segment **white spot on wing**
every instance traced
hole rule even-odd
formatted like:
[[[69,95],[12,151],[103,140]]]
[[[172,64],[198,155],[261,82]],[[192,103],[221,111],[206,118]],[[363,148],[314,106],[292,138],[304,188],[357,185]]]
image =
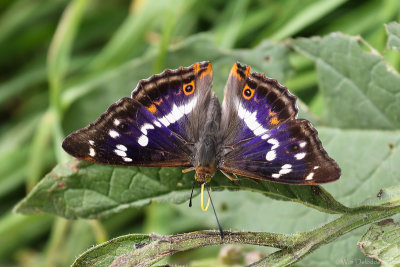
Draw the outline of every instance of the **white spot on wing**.
[[[170,122],[164,117],[160,118],[159,120],[164,126],[168,127],[170,124]]]
[[[295,157],[298,161],[299,160],[303,159],[306,155],[306,153],[304,152],[300,153],[295,154]]]
[[[268,130],[262,127],[258,127],[257,129],[252,132],[257,136],[261,135],[268,131]]]
[[[114,125],[117,126],[121,123],[120,122],[118,119],[114,119]]]
[[[89,155],[92,157],[94,157],[96,154],[95,150],[92,148],[90,148],[89,151]]]
[[[123,160],[126,162],[132,162],[132,159],[128,157],[123,157]]]
[[[267,161],[271,161],[275,159],[276,158],[276,154],[275,150],[273,150],[269,151],[266,155],[266,159]]]
[[[257,113],[258,112],[254,112],[249,114],[251,115],[246,118],[246,123],[249,128],[253,131],[256,136],[257,134],[255,132],[256,129],[261,126],[258,122],[256,117]]]
[[[265,134],[260,138],[264,140],[270,137],[268,134]]]
[[[89,140],[89,144],[92,145],[94,145],[94,141],[93,140]]]
[[[164,116],[160,118],[158,118],[159,121],[167,127],[171,124],[172,124],[181,119],[183,116],[188,114],[193,110],[197,103],[197,97],[192,98],[188,103],[178,106],[175,103],[172,107],[171,111],[167,114]]]
[[[312,180],[314,173],[315,172],[310,172],[306,178],[306,180]]]
[[[147,146],[148,142],[148,137],[144,135],[141,135],[138,139],[138,144],[142,146],[143,147]]]
[[[268,131],[268,129],[264,128],[257,120],[257,111],[252,112],[245,109],[244,105],[239,104],[238,109],[238,117],[240,118],[244,121],[246,125],[253,133],[256,136],[262,135]],[[266,137],[262,139],[265,139],[269,137]]]
[[[290,164],[286,164],[282,166],[279,172],[280,173],[276,173],[272,174],[272,177],[275,178],[280,178],[281,175],[287,174],[291,172],[292,170],[292,165]]]
[[[286,174],[291,172],[293,170],[291,169],[281,169],[279,172],[279,174]]]
[[[293,166],[290,164],[286,164],[281,167],[283,169],[289,169]]]
[[[156,120],[152,122],[154,123],[154,125],[158,127],[161,127],[162,126],[161,123]]]
[[[117,154],[118,156],[125,157],[126,157],[127,154],[123,151],[116,149],[114,150],[115,154]]]
[[[184,115],[184,105],[180,106],[179,107],[174,104],[174,105],[171,111],[170,116],[172,117],[166,117],[171,121],[173,121],[175,122],[181,119]],[[169,119],[171,118],[171,120]]]
[[[190,103],[185,104],[184,107],[184,114],[186,114],[186,115],[190,113],[193,110],[197,103],[197,97],[195,97],[190,101],[188,102]]]
[[[278,146],[279,148],[279,141],[276,139],[272,138],[267,141],[267,142],[273,145],[271,149],[273,150],[277,148]]]
[[[307,143],[304,141],[299,144],[301,148],[304,148],[305,147]]]
[[[117,144],[119,145],[116,145],[116,148],[119,150],[123,151],[127,151],[127,147],[121,144]]]
[[[314,166],[313,170],[314,169],[318,169],[320,167],[318,166]]]
[[[246,114],[246,109],[240,104],[239,103],[238,110],[238,116],[239,118],[244,119]]]
[[[119,137],[119,133],[114,130],[110,130],[109,133],[109,134],[112,138],[116,138]]]
[[[147,130],[154,129],[154,126],[152,124],[146,123],[142,125],[141,129],[140,129],[143,134],[146,135],[147,135]]]

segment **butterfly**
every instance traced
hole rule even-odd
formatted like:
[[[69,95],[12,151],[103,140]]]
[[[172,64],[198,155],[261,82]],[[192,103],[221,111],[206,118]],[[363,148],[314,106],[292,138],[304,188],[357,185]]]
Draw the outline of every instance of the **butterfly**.
[[[123,98],[113,104],[96,121],[66,137],[62,145],[63,149],[74,157],[97,163],[130,166],[165,167],[180,167],[195,171],[195,180],[202,184],[209,182],[217,170],[222,171],[230,180],[235,180],[235,175],[281,183],[302,185],[327,183],[339,179],[341,171],[336,162],[330,158],[324,149],[313,126],[306,119],[297,119],[296,97],[274,79],[268,78],[259,73],[251,72],[251,67],[235,63],[230,72],[226,85],[222,105],[211,90],[213,74],[211,62],[200,62],[188,67],[183,67],[173,70],[168,69],[161,73],[140,81],[130,97]]]

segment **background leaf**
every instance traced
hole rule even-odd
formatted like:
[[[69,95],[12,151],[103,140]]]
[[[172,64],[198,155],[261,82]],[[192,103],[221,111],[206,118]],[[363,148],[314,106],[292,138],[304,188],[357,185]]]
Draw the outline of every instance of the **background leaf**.
[[[400,125],[400,98],[398,86],[400,77],[395,71],[389,70],[388,66],[375,50],[366,53],[358,43],[369,46],[361,38],[345,36],[339,33],[335,33],[323,38],[299,39],[292,42],[295,49],[309,57],[316,62],[319,85],[323,93],[326,110],[324,120],[326,124],[343,128],[374,129],[398,129]]]
[[[392,22],[392,23],[385,25],[386,26],[386,30],[388,34],[388,40],[387,44],[389,48],[394,49],[395,49],[398,51],[400,51],[400,24],[396,22]]]
[[[149,204],[153,201],[165,201],[179,204],[187,201],[190,196],[193,179],[193,173],[182,174],[181,169],[173,168],[154,168],[120,167],[96,164],[74,160],[66,164],[58,166],[37,185],[27,198],[18,204],[15,211],[28,214],[45,212],[71,219],[82,218],[101,218],[121,211],[125,209],[134,207],[138,208]],[[326,212],[334,213],[347,212],[348,208],[335,201],[328,193],[318,186],[290,186],[270,182],[256,181],[249,179],[242,179],[234,184],[220,173],[213,178],[211,185],[212,189],[248,190],[264,194],[282,200],[290,200],[304,204]],[[200,190],[196,189],[197,195]]]
[[[381,197],[394,193],[385,187],[398,184],[398,128],[385,129],[367,125],[372,117],[362,112],[339,114],[335,121],[343,120],[347,125],[334,125],[326,112],[326,102],[319,89],[320,71],[315,71],[313,61],[301,53],[290,50],[291,42],[282,39],[325,35],[337,31],[353,36],[361,36],[367,43],[355,37],[350,38],[364,60],[364,53],[374,54],[387,65],[396,70],[400,70],[400,52],[387,48],[387,33],[383,25],[399,20],[400,0],[335,1],[329,2],[309,0],[299,1],[283,0],[267,2],[251,0],[213,1],[209,0],[127,1],[87,1],[87,8],[74,10],[83,15],[69,17],[75,37],[61,46],[68,45],[67,57],[59,57],[62,68],[59,93],[50,92],[46,61],[50,46],[61,20],[71,1],[18,0],[14,1],[0,1],[0,69],[0,231],[0,266],[68,266],[86,249],[106,239],[132,233],[149,233],[172,234],[216,227],[212,211],[200,212],[198,195],[194,201],[194,208],[189,209],[186,203],[178,205],[167,202],[154,202],[142,208],[129,208],[100,220],[67,220],[45,215],[23,216],[11,213],[13,206],[24,198],[41,177],[55,166],[62,151],[60,143],[65,134],[80,128],[97,118],[108,106],[119,98],[129,95],[139,79],[146,78],[167,67],[174,68],[191,64],[199,60],[211,60],[214,67],[214,89],[221,99],[223,87],[232,64],[237,60],[253,66],[254,70],[265,73],[286,85],[299,99],[300,117],[310,119],[319,131],[322,140],[330,155],[342,166],[344,176],[337,182],[324,186],[338,201],[352,207],[374,203],[364,202],[365,196],[375,200],[383,188]],[[279,192],[267,198],[262,194],[248,191],[233,191],[225,190],[213,193],[213,197],[220,220],[225,229],[275,232],[289,234],[312,230],[338,218],[338,214],[327,214],[292,201],[279,201],[276,196],[291,192],[279,187]],[[328,266],[353,265],[369,261],[355,245],[369,226],[364,226],[348,233],[296,263],[296,266]],[[197,249],[174,255],[163,262],[174,264],[219,264],[218,254],[221,248],[217,246]],[[267,255],[274,250],[245,246],[240,248],[243,254],[253,252]],[[50,94],[57,96],[54,102],[61,103],[58,117],[49,112]],[[357,99],[349,99],[346,94],[337,98],[338,105],[356,106]],[[341,47],[330,47],[332,56]],[[276,44],[267,40],[278,37],[280,41]],[[367,70],[357,76],[370,76]],[[382,100],[378,96],[374,100],[378,103]],[[323,90],[331,89],[327,83]],[[351,212],[360,212],[359,208]]]
[[[121,261],[129,265],[150,265],[155,263],[168,255],[187,250],[204,246],[211,245],[238,243],[245,244],[256,244],[262,246],[271,246],[282,249],[253,264],[254,266],[269,264],[273,266],[293,264],[306,255],[323,245],[354,229],[380,218],[384,218],[396,213],[400,210],[398,188],[397,193],[390,198],[384,197],[388,201],[382,205],[387,206],[387,210],[367,212],[363,214],[346,214],[336,220],[317,229],[308,232],[298,233],[295,235],[286,235],[267,233],[241,232],[236,232],[226,231],[224,239],[220,239],[218,231],[203,231],[177,235],[165,236],[149,235],[147,240],[143,242],[142,235],[137,242],[137,235],[129,235],[117,238],[111,242],[107,242],[89,250],[78,258],[73,266],[92,265],[96,265],[103,264],[102,259],[104,257],[113,258],[113,264],[119,265]],[[397,192],[392,189],[392,193]],[[132,242],[137,244],[132,246]]]
[[[393,219],[387,219],[371,225],[367,231],[362,237],[358,243],[358,245],[361,249],[365,255],[380,262],[384,265],[393,266],[400,264],[400,259],[399,255],[400,247],[400,229],[399,224],[394,222]]]

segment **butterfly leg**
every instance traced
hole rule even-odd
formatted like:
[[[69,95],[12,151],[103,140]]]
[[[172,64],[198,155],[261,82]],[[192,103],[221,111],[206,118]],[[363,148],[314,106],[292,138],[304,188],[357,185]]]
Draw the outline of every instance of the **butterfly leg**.
[[[195,170],[195,167],[189,167],[191,168],[182,169],[182,173],[185,173]]]
[[[233,175],[235,175],[235,177],[232,176],[225,172],[221,170],[220,170],[229,180],[234,181],[239,181],[239,180],[236,176],[234,173]]]

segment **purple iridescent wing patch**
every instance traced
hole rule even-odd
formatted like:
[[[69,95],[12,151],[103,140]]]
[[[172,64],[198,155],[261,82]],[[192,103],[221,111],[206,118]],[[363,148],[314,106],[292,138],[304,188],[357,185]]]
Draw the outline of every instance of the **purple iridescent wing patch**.
[[[63,149],[75,157],[104,164],[148,166],[187,166],[191,164],[188,160],[191,153],[191,149],[183,144],[185,143],[175,135],[152,114],[136,100],[129,98],[123,98],[111,106],[98,120],[86,127],[71,134],[63,141]]]
[[[210,62],[201,62],[188,67],[175,70],[167,70],[146,80],[141,80],[132,94],[132,98],[124,98],[112,105],[97,120],[86,127],[67,136],[62,145],[65,151],[74,157],[98,163],[118,165],[170,167],[187,167],[192,165],[191,160],[193,152],[193,144],[198,137],[198,128],[205,123],[205,116],[202,107],[208,105],[211,95],[212,69]]]
[[[162,74],[155,75],[146,80],[141,80],[132,94],[132,98],[135,99],[151,112],[159,121],[177,135],[183,138],[186,142],[195,143],[199,138],[199,133],[201,128],[205,123],[206,117],[203,110],[209,105],[211,95],[212,75],[212,68],[210,62],[197,63],[187,68],[181,68],[174,70],[165,70]]]
[[[251,73],[249,66],[241,66],[238,62],[233,66],[225,88],[225,95],[222,106],[211,90],[213,72],[210,62],[200,62],[189,67],[166,71],[139,82],[131,98],[123,98],[114,104],[94,122],[86,127],[71,134],[63,141],[63,149],[73,156],[88,161],[107,164],[137,166],[178,167],[190,167],[196,170],[195,179],[202,184],[212,177],[217,170],[246,176],[251,178],[291,184],[316,184],[334,181],[340,177],[340,170],[335,161],[328,156],[318,139],[317,132],[308,121],[297,119],[296,97],[274,79],[267,78],[263,74]]]
[[[223,139],[222,143],[223,151],[218,167],[225,172],[237,174],[253,178],[283,183],[304,184],[314,184],[325,183],[337,180],[340,176],[340,169],[334,160],[329,157],[323,148],[317,136],[317,132],[307,120],[294,119],[297,114],[296,97],[290,94],[288,90],[275,80],[267,78],[263,74],[250,73],[250,67],[237,64],[233,67],[227,83],[223,105],[221,126]]]

